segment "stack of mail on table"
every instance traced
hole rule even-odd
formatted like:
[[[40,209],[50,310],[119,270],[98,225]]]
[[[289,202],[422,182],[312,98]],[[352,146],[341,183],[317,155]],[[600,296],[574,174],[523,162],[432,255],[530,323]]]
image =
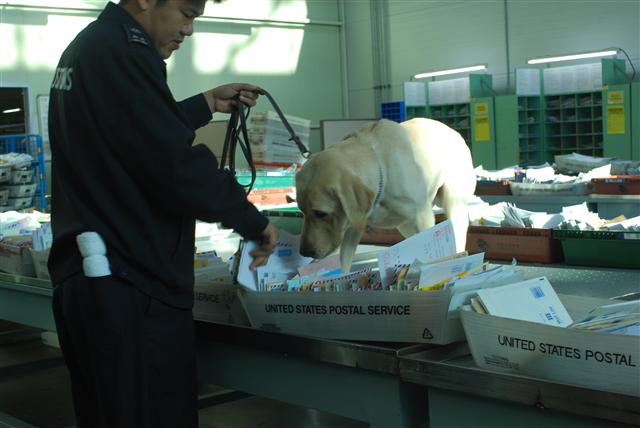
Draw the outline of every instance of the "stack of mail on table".
[[[259,267],[253,271],[248,268],[252,260],[250,252],[257,247],[257,243],[248,241],[243,243],[240,253],[237,280],[240,285],[251,291],[339,292],[386,291],[429,291],[455,289],[457,284],[464,290],[514,282],[522,278],[515,265],[490,266],[484,260],[484,253],[470,255],[455,252],[455,242],[451,223],[447,220],[423,232],[402,241],[394,246],[382,249],[378,254],[377,267],[371,266],[350,272],[341,272],[338,254],[322,260],[315,260],[299,255],[299,237],[280,230],[275,252],[265,266]]]
[[[341,272],[338,257],[331,256],[323,260],[312,261],[299,255],[299,238],[281,231],[276,250],[265,267],[251,271],[248,267],[251,262],[250,252],[256,244],[245,241],[239,257],[237,280],[244,290],[240,296],[252,326],[292,334],[340,339],[446,344],[465,339],[458,308],[469,302],[477,290],[517,282],[523,279],[522,272],[514,265],[488,266],[483,259],[483,254],[457,254],[451,222],[445,221],[425,231],[380,251],[374,261],[356,264],[353,272]]]

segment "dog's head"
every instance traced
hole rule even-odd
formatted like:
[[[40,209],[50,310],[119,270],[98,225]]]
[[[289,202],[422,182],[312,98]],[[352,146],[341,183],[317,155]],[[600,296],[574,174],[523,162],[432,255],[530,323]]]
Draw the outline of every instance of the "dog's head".
[[[360,178],[349,171],[349,160],[330,150],[326,150],[315,155],[303,165],[302,169],[296,174],[296,187],[297,203],[304,216],[300,251],[303,256],[318,258],[324,258],[337,249],[342,243],[345,231],[350,227],[363,231],[367,222],[367,216],[373,204],[375,194],[365,186]]]

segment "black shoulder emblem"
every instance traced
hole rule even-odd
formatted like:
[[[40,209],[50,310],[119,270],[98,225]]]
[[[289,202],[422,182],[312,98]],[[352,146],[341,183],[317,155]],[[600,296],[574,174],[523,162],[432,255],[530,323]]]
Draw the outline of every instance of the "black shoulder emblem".
[[[139,43],[148,46],[151,44],[147,36],[140,29],[130,25],[123,24],[123,28],[127,36],[129,43]]]

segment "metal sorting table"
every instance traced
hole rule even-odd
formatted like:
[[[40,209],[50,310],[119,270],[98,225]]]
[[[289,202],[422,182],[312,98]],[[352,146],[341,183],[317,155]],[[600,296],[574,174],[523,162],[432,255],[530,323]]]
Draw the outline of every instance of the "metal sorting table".
[[[375,427],[418,427],[427,424],[431,427],[526,426],[601,427],[640,425],[640,398],[579,387],[531,377],[490,372],[476,367],[464,342],[447,346],[339,341],[283,334],[229,324],[196,322],[200,382],[219,386],[326,411],[367,422]],[[640,270],[600,269],[583,269],[565,266],[536,265],[524,267],[527,278],[546,275],[559,293],[610,297],[640,290]],[[48,281],[0,273],[0,318],[52,331],[54,327],[50,306],[52,290]]]

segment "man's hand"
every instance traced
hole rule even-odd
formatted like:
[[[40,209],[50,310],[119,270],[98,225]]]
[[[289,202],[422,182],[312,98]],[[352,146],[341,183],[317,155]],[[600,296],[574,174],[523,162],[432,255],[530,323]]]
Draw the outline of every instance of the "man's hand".
[[[235,98],[239,93],[239,100],[248,107],[252,107],[256,105],[256,101],[259,95],[260,88],[254,85],[243,83],[234,83],[220,86],[216,88],[207,91],[203,93],[212,113],[218,112],[225,113],[232,113],[237,102]]]
[[[253,261],[250,265],[250,269],[254,271],[256,267],[266,265],[269,257],[273,252],[276,246],[277,241],[278,231],[270,222],[262,233],[260,246],[249,253],[253,257]]]

